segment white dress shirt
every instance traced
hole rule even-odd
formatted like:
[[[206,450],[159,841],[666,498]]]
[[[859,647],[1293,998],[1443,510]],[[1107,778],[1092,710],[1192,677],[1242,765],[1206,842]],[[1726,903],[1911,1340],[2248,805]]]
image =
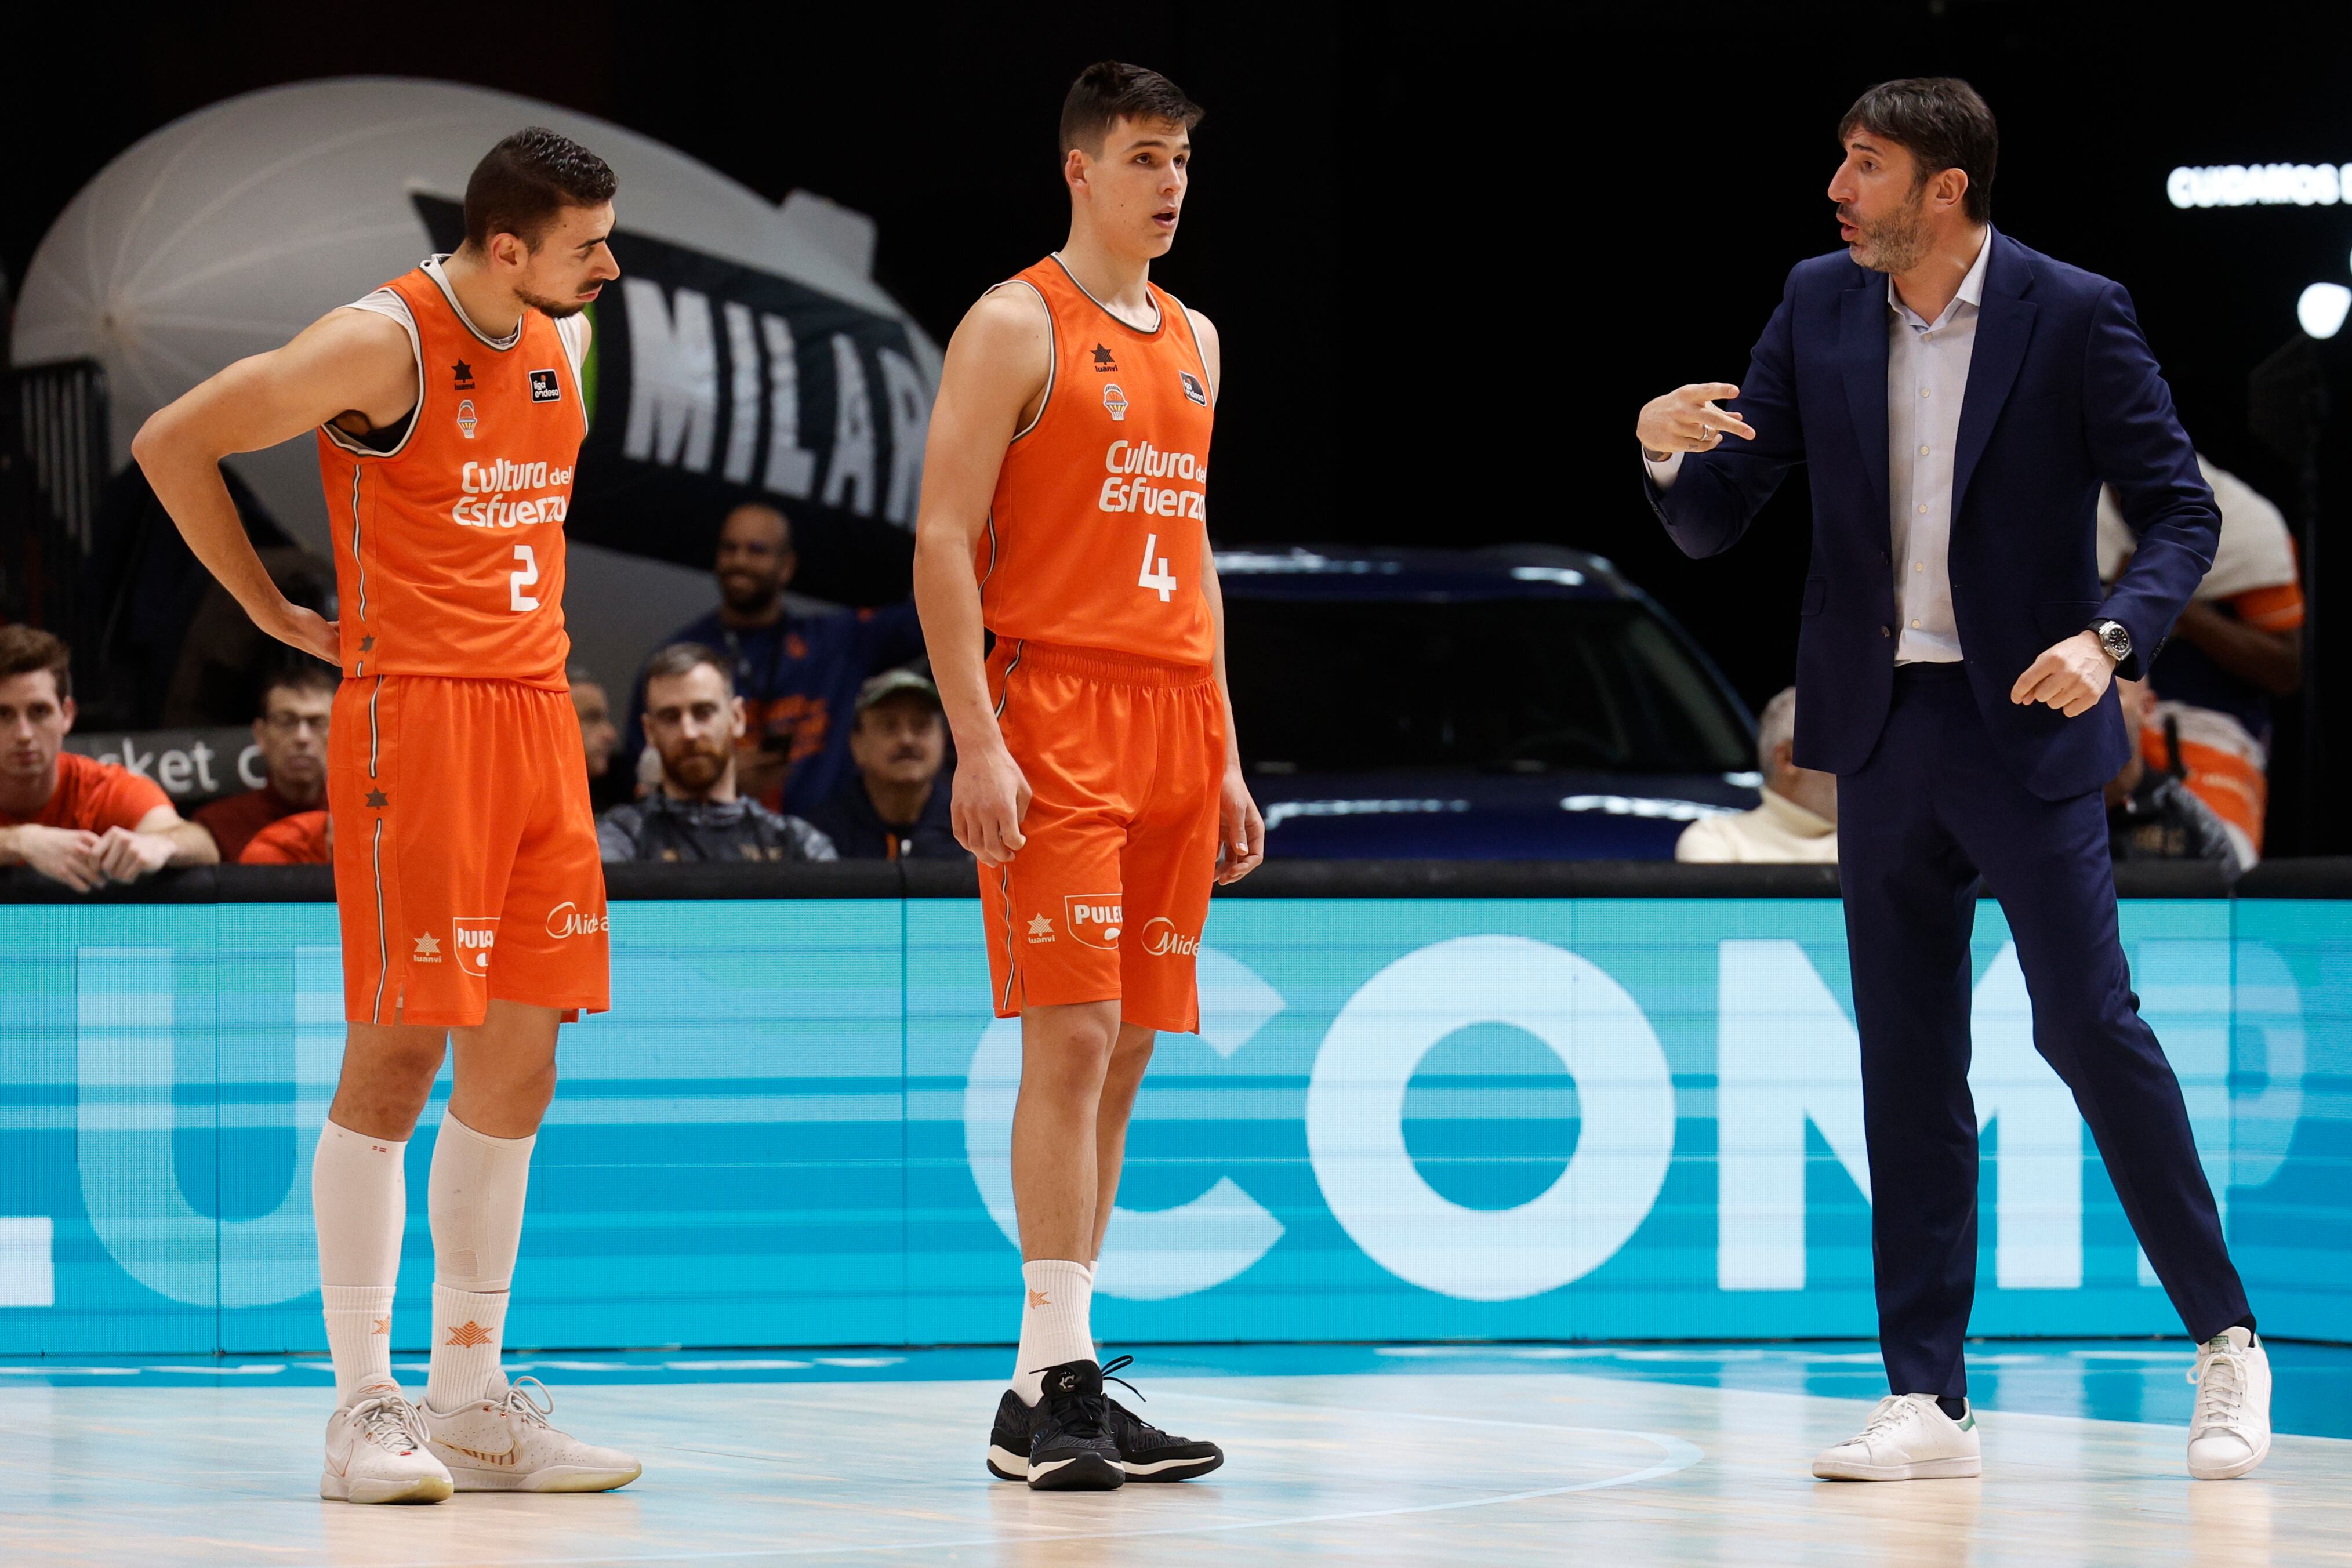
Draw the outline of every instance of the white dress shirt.
[[[1766,786],[1759,807],[1746,812],[1701,818],[1690,824],[1678,837],[1675,854],[1678,861],[1706,863],[1833,863],[1838,859],[1835,824]]]
[[[1953,498],[1954,456],[1990,251],[1990,231],[1954,297],[1933,324],[1902,303],[1891,275],[1887,278],[1888,331],[1887,413],[1891,559],[1900,624],[1895,662],[1952,662],[1963,658],[1954,618],[1948,556]],[[1662,462],[1645,459],[1653,481],[1662,490],[1673,485],[1684,455],[1676,452]]]

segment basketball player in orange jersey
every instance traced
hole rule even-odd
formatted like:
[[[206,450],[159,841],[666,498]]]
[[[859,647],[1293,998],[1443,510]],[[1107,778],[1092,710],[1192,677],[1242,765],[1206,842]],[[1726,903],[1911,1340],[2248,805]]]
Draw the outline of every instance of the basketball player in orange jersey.
[[[958,746],[952,811],[957,837],[978,857],[995,1011],[1022,1017],[1023,1067],[1011,1152],[1025,1282],[1018,1357],[990,1440],[988,1469],[1040,1489],[1105,1489],[1133,1480],[1186,1480],[1223,1463],[1218,1447],[1163,1434],[1108,1396],[1088,1325],[1094,1271],[1117,1192],[1128,1121],[1158,1030],[1198,1030],[1194,960],[1213,881],[1239,879],[1262,858],[1264,826],[1241,773],[1224,679],[1222,599],[1204,530],[1203,494],[1221,356],[1210,322],[1149,281],[1150,263],[1171,247],[1187,186],[1191,132],[1202,111],[1159,73],[1106,61],[1081,74],[1062,109],[1063,174],[1072,200],[1072,228],[1064,248],[981,297],[952,337],[930,426],[915,568],[916,595],[939,688]]]
[[[349,1035],[340,1081],[311,1173],[327,1327],[340,1403],[328,1426],[320,1496],[357,1502],[433,1501],[457,1490],[604,1491],[637,1477],[636,1460],[556,1432],[526,1388],[509,1386],[499,1363],[531,1149],[554,1086],[558,1023],[607,1006],[607,915],[579,728],[567,695],[563,526],[586,419],[579,376],[590,329],[581,311],[618,271],[607,246],[616,180],[601,159],[561,135],[533,128],[500,142],[474,170],[465,195],[466,242],[322,318],[280,349],[236,363],[150,419],[132,450],[193,550],[265,631],[342,668],[330,735],[329,783]],[[288,604],[261,566],[231,504],[217,463],[315,430],[338,568],[339,622]],[[427,1199],[436,1259],[430,1368],[423,1402],[409,1403],[390,1373],[391,1318],[405,1211],[404,1148],[452,1037],[456,1082],[435,1142]]]

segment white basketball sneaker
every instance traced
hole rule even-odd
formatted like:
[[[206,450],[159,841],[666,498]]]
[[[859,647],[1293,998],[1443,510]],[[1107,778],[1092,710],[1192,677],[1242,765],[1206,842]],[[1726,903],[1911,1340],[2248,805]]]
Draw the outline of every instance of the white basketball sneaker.
[[[359,1391],[352,1403],[336,1409],[328,1422],[320,1495],[322,1499],[364,1504],[441,1501],[452,1494],[451,1474],[427,1449],[425,1430],[417,1409],[394,1386],[379,1385]]]
[[[2271,1447],[2270,1403],[2273,1380],[2265,1350],[2251,1330],[2233,1326],[2199,1347],[2195,1367],[2187,1375],[2199,1390],[2192,1419],[2188,1453],[2189,1470],[2194,1479],[2211,1480],[2233,1479],[2248,1474],[2266,1458]]]
[[[1972,1407],[1958,1421],[1945,1415],[1932,1394],[1910,1394],[1882,1398],[1864,1429],[1853,1438],[1824,1450],[1815,1460],[1811,1473],[1820,1479],[1880,1481],[1978,1477],[1981,1472],[1980,1445]]]
[[[549,1423],[553,1400],[539,1379],[527,1376],[498,1395],[445,1413],[425,1405],[418,1407],[432,1455],[446,1465],[457,1491],[591,1492],[614,1489],[630,1483],[643,1472],[638,1460],[618,1450],[588,1445],[553,1428]],[[527,1389],[536,1384],[546,1403],[536,1402]]]

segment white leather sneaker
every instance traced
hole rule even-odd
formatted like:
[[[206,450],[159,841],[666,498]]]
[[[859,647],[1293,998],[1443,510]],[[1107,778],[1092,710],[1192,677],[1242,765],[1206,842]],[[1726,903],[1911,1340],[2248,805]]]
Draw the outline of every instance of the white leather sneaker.
[[[628,1484],[642,1473],[640,1463],[624,1452],[584,1443],[553,1428],[547,1419],[552,1409],[551,1396],[536,1377],[525,1377],[499,1395],[445,1413],[425,1405],[419,1408],[432,1455],[446,1465],[457,1491],[586,1492],[610,1490]],[[538,1403],[526,1390],[535,1384],[547,1402]]]
[[[2199,1389],[2187,1454],[2192,1478],[2214,1481],[2248,1475],[2268,1456],[2272,1439],[2270,1415],[2272,1379],[2265,1349],[2250,1330],[2233,1326],[2199,1347],[2195,1366],[2187,1376]]]
[[[1815,1460],[1811,1473],[1820,1479],[1880,1481],[1978,1477],[1981,1472],[1980,1446],[1972,1407],[1957,1421],[1944,1414],[1932,1394],[1910,1394],[1882,1398],[1863,1430],[1853,1438],[1824,1450]]]
[[[454,1482],[446,1468],[427,1450],[425,1431],[416,1410],[395,1387],[381,1386],[360,1390],[352,1404],[337,1408],[328,1422],[320,1495],[322,1499],[364,1504],[440,1501],[451,1496]]]

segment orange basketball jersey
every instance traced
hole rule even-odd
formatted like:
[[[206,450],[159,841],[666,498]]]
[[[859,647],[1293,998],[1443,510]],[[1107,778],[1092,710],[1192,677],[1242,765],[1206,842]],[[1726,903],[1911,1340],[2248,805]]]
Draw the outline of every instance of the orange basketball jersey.
[[[418,405],[404,426],[363,438],[326,425],[318,431],[320,465],[337,566],[343,673],[349,678],[398,675],[500,679],[562,690],[569,644],[562,605],[565,521],[587,418],[579,377],[585,324],[528,310],[511,337],[492,340],[468,320],[434,258],[353,304],[402,322],[419,364]]]
[[[1200,570],[1205,542],[1204,500],[1213,419],[1209,374],[1190,319],[1178,300],[1155,286],[1149,289],[1160,319],[1150,331],[1129,326],[1092,299],[1051,256],[1004,285],[1032,288],[1044,301],[1051,321],[1051,372],[1045,404],[1007,450],[975,561],[986,626],[999,637],[1106,649],[1203,668],[1212,662],[1214,645]]]

